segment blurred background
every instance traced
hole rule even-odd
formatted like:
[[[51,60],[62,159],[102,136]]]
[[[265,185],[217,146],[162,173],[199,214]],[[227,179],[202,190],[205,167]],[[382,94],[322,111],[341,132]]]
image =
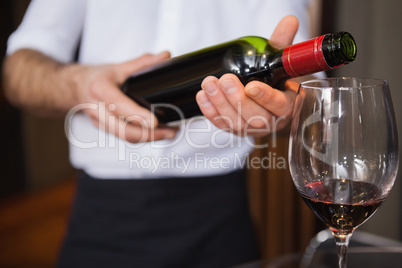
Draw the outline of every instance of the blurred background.
[[[53,267],[64,231],[75,186],[75,173],[68,161],[68,147],[64,132],[64,118],[50,119],[38,118],[13,108],[4,97],[2,86],[0,86],[0,259],[0,268],[5,267]],[[402,101],[402,79],[400,63],[402,62],[402,35],[400,27],[402,26],[402,1],[396,0],[311,0],[312,36],[316,36],[327,32],[348,31],[355,37],[358,47],[358,53],[356,62],[328,73],[328,76],[354,76],[387,79],[390,83],[401,141],[402,127],[402,107],[398,101]],[[273,257],[296,251],[302,251],[315,233],[324,228],[305,205],[295,191],[288,169],[284,170],[249,170],[250,204],[264,257]],[[389,197],[375,215],[359,229],[389,238],[402,240],[401,197],[402,187],[399,174],[398,179]],[[0,59],[3,59],[9,34],[18,26],[30,0],[3,0],[0,5]],[[279,157],[287,157],[288,133],[280,133],[278,147],[268,149]],[[255,150],[255,156],[267,156],[268,150]]]

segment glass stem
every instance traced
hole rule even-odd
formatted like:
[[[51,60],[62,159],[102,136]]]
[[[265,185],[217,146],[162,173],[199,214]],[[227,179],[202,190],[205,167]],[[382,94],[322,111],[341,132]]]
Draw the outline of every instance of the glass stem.
[[[335,239],[337,251],[338,259],[338,267],[341,268],[346,268],[347,266],[347,252],[349,241],[350,238],[352,234],[345,234],[334,232],[333,231],[333,235]]]

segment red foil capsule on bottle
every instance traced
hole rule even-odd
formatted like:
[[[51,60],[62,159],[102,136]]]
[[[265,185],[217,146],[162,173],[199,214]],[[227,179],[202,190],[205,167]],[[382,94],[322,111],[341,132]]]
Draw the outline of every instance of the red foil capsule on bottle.
[[[290,46],[284,49],[282,57],[283,66],[288,75],[292,77],[296,77],[321,71],[326,71],[332,69],[327,63],[324,57],[322,47],[322,43],[325,35],[303,42]],[[315,60],[312,60],[311,56],[313,53],[315,57]]]

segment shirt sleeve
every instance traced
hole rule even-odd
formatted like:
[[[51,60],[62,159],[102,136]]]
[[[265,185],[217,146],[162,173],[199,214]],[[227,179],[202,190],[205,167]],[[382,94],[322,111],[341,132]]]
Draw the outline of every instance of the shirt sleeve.
[[[25,48],[37,50],[63,63],[71,62],[74,58],[75,54],[83,27],[86,3],[86,0],[32,0],[21,23],[15,32],[9,37],[7,47],[7,54],[11,54],[17,50]]]

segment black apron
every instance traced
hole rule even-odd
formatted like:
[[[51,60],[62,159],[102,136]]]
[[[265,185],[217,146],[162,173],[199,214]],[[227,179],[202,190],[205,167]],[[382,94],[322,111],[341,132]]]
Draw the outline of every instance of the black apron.
[[[116,268],[137,267],[141,268],[186,267],[225,268],[255,260],[259,257],[257,245],[249,213],[245,183],[245,171],[237,171],[230,174],[217,176],[192,178],[146,179],[94,179],[84,173],[79,175],[78,186],[68,230],[61,252],[58,264],[58,268],[100,268],[105,267]]]

